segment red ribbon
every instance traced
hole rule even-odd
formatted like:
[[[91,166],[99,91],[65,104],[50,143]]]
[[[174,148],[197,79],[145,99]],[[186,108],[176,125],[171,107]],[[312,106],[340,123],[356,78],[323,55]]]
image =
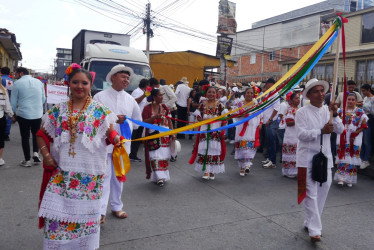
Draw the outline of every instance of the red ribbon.
[[[255,138],[255,142],[254,147],[256,148],[260,146],[260,127],[258,126],[256,130]]]
[[[337,13],[337,15],[341,18],[342,24],[341,23],[342,41],[343,59],[344,83],[343,100],[343,104],[342,121],[344,125],[346,124],[345,117],[346,116],[345,111],[346,111],[347,93],[346,75],[345,68],[345,61],[346,57],[345,52],[345,40],[344,23],[348,23],[348,19],[341,17],[342,13]],[[345,155],[346,134],[346,131],[344,131],[340,136],[339,156],[339,160],[346,156]]]
[[[197,134],[195,141],[195,145],[194,148],[193,153],[189,161],[189,164],[193,164],[194,163],[197,156],[198,151],[198,147],[200,134]],[[199,126],[198,131],[200,131],[200,127]]]

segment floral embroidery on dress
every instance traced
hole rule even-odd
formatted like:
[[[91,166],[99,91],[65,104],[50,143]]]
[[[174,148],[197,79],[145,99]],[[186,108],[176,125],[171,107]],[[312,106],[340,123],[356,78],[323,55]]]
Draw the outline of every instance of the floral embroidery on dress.
[[[206,155],[206,162],[205,160],[206,165],[214,165],[223,164],[224,162],[220,160],[220,156],[218,155]],[[200,164],[204,164],[205,155],[199,154],[198,155],[197,163]]]
[[[77,130],[77,134],[81,134],[86,136],[92,141],[96,135],[99,127],[103,124],[107,115],[111,113],[109,109],[97,102],[92,101],[87,109],[86,114],[81,115],[78,119]],[[50,120],[53,124],[55,128],[55,137],[59,136],[64,132],[69,133],[68,126],[68,107],[66,102],[61,104],[53,106],[48,112],[48,116]],[[75,110],[73,112],[73,116],[77,115],[79,111]]]
[[[210,118],[221,115],[224,108],[223,104],[217,101],[215,107],[212,107],[208,108],[207,105],[207,101],[205,100],[204,102],[203,100],[199,107],[199,112],[200,110],[202,117],[205,114]]]
[[[362,109],[360,108],[355,108],[354,110],[350,111],[346,111],[345,120],[345,124],[347,125],[352,124],[357,127],[361,122],[361,118],[364,113]],[[338,112],[339,117],[342,119],[343,117],[343,112],[341,108]]]
[[[158,160],[154,159],[156,160],[151,160],[151,165],[152,171],[166,171],[168,170],[169,162],[166,160]]]
[[[357,174],[357,170],[356,166],[352,165],[353,164],[343,163],[339,163],[337,167],[337,173],[343,175],[356,176]]]
[[[57,172],[57,174],[51,177],[51,179],[47,187],[47,191],[51,192],[70,199],[79,200],[97,200],[101,198],[102,194],[103,179],[104,175],[94,175],[90,174],[78,173],[67,171],[60,171],[62,172]]]
[[[71,240],[80,238],[80,237],[98,233],[99,228],[98,223],[94,222],[81,223],[69,222],[64,222],[48,219],[46,219],[44,235],[45,238],[51,240]]]
[[[254,148],[255,141],[249,141],[241,140],[236,142],[235,143],[235,147],[236,149],[240,149],[244,150],[245,149],[250,149]]]
[[[283,144],[282,147],[282,154],[291,154],[296,155],[297,145],[298,144],[292,145],[294,144]]]

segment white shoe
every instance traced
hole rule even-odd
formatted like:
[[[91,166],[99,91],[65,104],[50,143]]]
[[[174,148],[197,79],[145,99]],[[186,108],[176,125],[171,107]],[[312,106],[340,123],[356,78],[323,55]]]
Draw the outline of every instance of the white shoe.
[[[234,144],[236,142],[234,140],[230,140],[229,142],[230,144]]]
[[[264,162],[263,160],[262,163],[263,165],[269,163],[271,161],[267,158]]]
[[[367,161],[362,161],[360,168],[360,169],[364,169],[368,167],[369,165],[370,167],[370,163]]]
[[[274,164],[270,161],[268,163],[263,165],[263,168],[276,168],[276,165]]]
[[[34,163],[40,163],[41,161],[40,157],[39,156],[38,152],[34,152],[33,155],[33,159]]]
[[[28,167],[27,168],[32,166],[32,164],[30,160],[28,161],[24,160],[20,162],[20,166],[24,167]]]
[[[201,177],[205,180],[209,180],[210,178],[209,179],[209,175],[210,174],[206,175],[205,174]]]
[[[347,183],[348,188],[349,187],[352,187],[352,184],[351,183]]]
[[[0,166],[4,165],[5,163],[5,162],[1,157],[0,159]]]
[[[340,180],[339,182],[338,180],[338,185],[342,187],[344,184],[344,182]]]

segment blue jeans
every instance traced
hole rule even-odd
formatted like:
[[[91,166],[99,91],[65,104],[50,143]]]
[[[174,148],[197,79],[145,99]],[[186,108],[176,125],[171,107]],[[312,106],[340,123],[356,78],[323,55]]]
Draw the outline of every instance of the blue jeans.
[[[276,164],[277,143],[277,131],[279,126],[279,122],[277,121],[272,121],[269,126],[266,126],[266,136],[268,152],[269,156],[269,160],[274,164]]]
[[[285,131],[285,129],[278,129],[277,134],[278,142],[280,147],[282,148],[283,142]]]
[[[8,135],[10,134],[11,124],[12,126],[12,121],[10,117],[8,117],[6,121],[6,125],[5,134]]]
[[[367,129],[363,131],[363,139],[362,146],[360,154],[360,158],[364,161],[369,161],[370,153],[371,155],[372,145],[372,134],[374,129],[373,125],[369,120]]]

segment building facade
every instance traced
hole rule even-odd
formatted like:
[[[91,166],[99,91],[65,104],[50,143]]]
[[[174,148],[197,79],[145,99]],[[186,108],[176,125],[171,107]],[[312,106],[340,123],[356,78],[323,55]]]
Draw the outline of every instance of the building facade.
[[[229,70],[229,79],[234,82],[240,82],[263,81],[270,77],[278,79],[292,66],[292,62],[296,62],[318,41],[321,36],[328,28],[331,22],[332,17],[336,17],[335,12],[348,10],[355,11],[373,6],[373,1],[357,1],[355,6],[354,1],[342,0],[327,0],[322,2],[257,22],[252,24],[252,29],[237,32],[233,37],[234,43],[231,57],[237,62],[234,67]],[[332,77],[331,65],[328,63],[325,71],[326,77]],[[318,67],[314,70],[314,74],[318,74]],[[365,11],[367,9],[358,11],[359,12]]]
[[[22,60],[22,55],[20,49],[20,45],[16,40],[16,35],[3,28],[0,28],[0,68],[2,67],[6,67],[10,68],[11,71],[14,71],[17,66],[19,61]]]
[[[64,78],[65,71],[68,66],[72,63],[72,51],[71,49],[61,48],[57,48],[57,50],[55,62],[55,72],[56,80],[59,80]]]

